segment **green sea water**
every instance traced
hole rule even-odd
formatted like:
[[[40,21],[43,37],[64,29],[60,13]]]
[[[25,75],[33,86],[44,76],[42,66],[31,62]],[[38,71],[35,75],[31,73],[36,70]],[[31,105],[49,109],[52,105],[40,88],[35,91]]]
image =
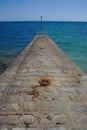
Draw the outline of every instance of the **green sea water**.
[[[80,67],[86,74],[87,72],[87,22],[53,22],[49,21],[51,22],[43,22],[43,31],[56,42],[59,47],[64,50],[64,52]],[[40,22],[0,22],[0,61],[1,65],[3,60],[4,61],[3,64],[5,63],[4,67],[6,67],[8,61],[11,62],[28,44],[34,37],[39,31],[40,33]]]

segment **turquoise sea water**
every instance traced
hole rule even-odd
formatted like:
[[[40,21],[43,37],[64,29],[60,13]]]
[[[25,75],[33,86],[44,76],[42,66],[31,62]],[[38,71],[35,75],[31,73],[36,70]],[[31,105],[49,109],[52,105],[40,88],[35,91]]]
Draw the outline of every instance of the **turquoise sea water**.
[[[43,22],[43,29],[45,33],[49,36],[57,43],[59,47],[63,49],[68,56],[73,60],[74,60],[77,65],[85,72],[87,73],[87,22]],[[38,22],[0,22],[0,58],[2,59],[13,60],[28,44],[33,38],[40,30],[40,23]]]

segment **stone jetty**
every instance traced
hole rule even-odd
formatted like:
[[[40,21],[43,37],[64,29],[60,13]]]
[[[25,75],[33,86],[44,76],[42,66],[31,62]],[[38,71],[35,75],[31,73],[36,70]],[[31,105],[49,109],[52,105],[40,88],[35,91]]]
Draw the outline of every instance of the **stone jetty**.
[[[64,52],[47,36],[45,35],[39,35],[34,38],[31,42],[23,51],[13,62],[5,72],[1,75],[0,80],[0,130],[87,130],[87,76],[80,68],[76,66]]]

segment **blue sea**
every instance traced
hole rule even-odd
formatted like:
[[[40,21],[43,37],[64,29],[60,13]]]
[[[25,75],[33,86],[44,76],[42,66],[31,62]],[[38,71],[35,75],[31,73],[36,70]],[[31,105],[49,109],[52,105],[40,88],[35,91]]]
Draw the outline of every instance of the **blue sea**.
[[[87,72],[87,22],[43,22],[43,31],[53,40],[57,43],[60,48],[64,50],[64,52],[80,67],[86,74]],[[34,37],[36,35],[40,32],[40,22],[0,22],[0,58],[2,59],[13,60],[28,44]]]

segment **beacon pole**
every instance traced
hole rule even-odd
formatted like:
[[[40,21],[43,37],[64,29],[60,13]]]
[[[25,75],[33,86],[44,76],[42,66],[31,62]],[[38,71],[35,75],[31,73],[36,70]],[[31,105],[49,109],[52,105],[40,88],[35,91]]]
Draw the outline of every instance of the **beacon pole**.
[[[42,15],[41,18],[41,27],[40,31],[41,29],[41,35],[43,32],[43,26],[42,19]]]

